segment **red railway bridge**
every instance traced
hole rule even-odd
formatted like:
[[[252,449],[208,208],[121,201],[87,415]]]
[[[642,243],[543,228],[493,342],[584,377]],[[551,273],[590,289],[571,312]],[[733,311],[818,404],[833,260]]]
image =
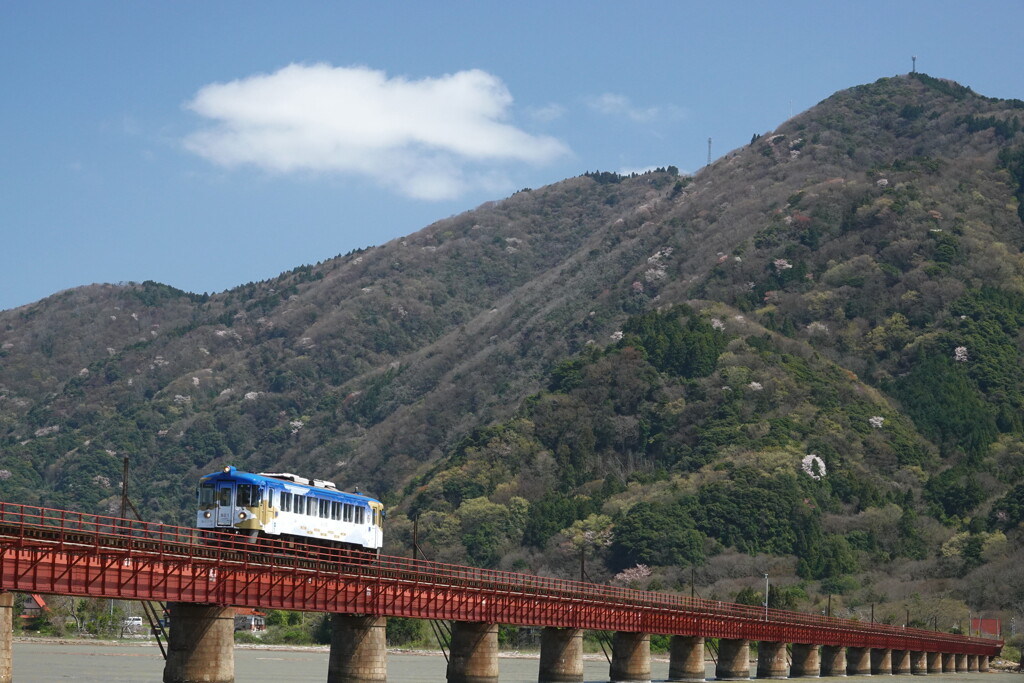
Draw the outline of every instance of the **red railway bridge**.
[[[650,679],[650,634],[671,635],[669,681],[704,681],[705,638],[717,639],[716,679],[741,681],[750,677],[750,643],[757,642],[757,678],[986,671],[989,659],[1001,651],[1002,641],[592,584],[396,557],[347,554],[340,550],[268,539],[249,542],[238,536],[203,536],[193,529],[0,502],[0,683],[11,679],[12,591],[174,603],[163,681],[234,681],[233,607],[329,612],[334,622],[327,680],[332,683],[376,683],[386,681],[384,625],[388,616],[452,621],[448,676],[449,683],[498,683],[497,624],[542,627],[539,682],[582,681],[582,629],[611,631],[610,681],[646,681]]]

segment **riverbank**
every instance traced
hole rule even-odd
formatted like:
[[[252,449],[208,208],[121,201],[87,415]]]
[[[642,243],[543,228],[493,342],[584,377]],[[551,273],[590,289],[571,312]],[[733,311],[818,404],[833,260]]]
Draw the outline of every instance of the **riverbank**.
[[[100,647],[158,647],[157,640],[150,638],[102,639],[86,637],[76,638],[40,636],[14,636],[14,643],[27,643],[59,645],[68,645],[85,644]],[[318,652],[329,653],[330,645],[301,645],[274,643],[236,643],[235,650],[255,650],[293,652]],[[417,656],[444,656],[443,651],[435,649],[387,648],[387,654]],[[539,659],[539,651],[499,651],[498,658]],[[584,660],[605,660],[605,654],[600,653],[587,653],[583,655]],[[652,655],[652,661],[668,661],[668,656]]]
[[[158,645],[155,639],[147,637],[116,639],[111,640],[94,638],[42,637],[22,636],[14,636],[14,644],[30,644],[64,646],[86,645],[95,647],[150,648],[156,649]],[[299,645],[285,644],[237,643],[235,650],[274,652],[286,652],[315,654],[320,653],[327,655],[330,650],[330,645]],[[387,648],[388,654],[415,657],[441,657],[445,654],[438,649]],[[1017,673],[1018,662],[997,658],[990,660],[990,673]],[[539,652],[514,650],[498,652],[499,659],[517,659],[532,660],[539,659]],[[602,653],[584,653],[583,660],[589,662],[606,662],[606,656]],[[667,655],[654,654],[651,658],[653,662],[666,664],[669,660]]]

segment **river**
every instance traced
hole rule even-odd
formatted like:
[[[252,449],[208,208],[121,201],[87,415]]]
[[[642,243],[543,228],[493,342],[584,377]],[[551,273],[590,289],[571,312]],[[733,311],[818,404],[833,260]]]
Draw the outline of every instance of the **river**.
[[[161,682],[164,662],[156,644],[126,643],[101,644],[73,641],[34,641],[19,639],[13,645],[13,679],[18,683],[49,683],[66,680],[82,683],[157,683]],[[328,648],[239,647],[235,651],[236,683],[326,682],[328,663]],[[445,682],[446,660],[440,655],[389,652],[388,658],[388,683],[441,683]],[[536,683],[538,672],[537,657],[504,657],[499,659],[500,683]],[[608,663],[602,657],[585,660],[585,678],[587,682],[602,683],[608,681]],[[965,673],[927,676],[926,681],[991,681],[992,674]],[[664,680],[667,676],[668,660],[656,656],[652,662],[652,681]],[[922,677],[904,676],[888,676],[886,682],[922,682]],[[709,663],[708,680],[714,679],[714,665]],[[752,673],[756,665],[751,663]]]

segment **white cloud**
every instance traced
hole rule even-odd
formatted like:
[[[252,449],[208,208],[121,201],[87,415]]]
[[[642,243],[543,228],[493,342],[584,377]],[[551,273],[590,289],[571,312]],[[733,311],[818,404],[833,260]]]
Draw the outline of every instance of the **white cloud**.
[[[652,165],[648,166],[640,167],[625,167],[621,168],[616,172],[620,175],[625,176],[629,176],[633,174],[641,175],[645,173],[653,171],[659,167]]]
[[[677,119],[683,117],[684,111],[675,106],[660,107],[656,106],[643,108],[634,106],[628,98],[619,94],[605,93],[589,99],[588,105],[594,110],[607,115],[625,117],[639,123],[650,123],[660,119],[667,118]]]
[[[326,64],[292,64],[271,74],[262,74],[226,83],[214,83],[201,88],[186,106],[212,123],[185,138],[186,148],[214,163],[228,167],[250,165],[276,172],[338,172],[368,177],[403,194],[424,199],[451,199],[470,189],[493,185],[497,167],[509,163],[545,164],[569,152],[566,146],[554,138],[529,134],[504,121],[513,98],[500,79],[481,70],[472,70],[413,81],[365,67],[336,67]]]
[[[566,109],[562,104],[552,103],[544,106],[531,108],[529,112],[532,117],[538,121],[547,122],[553,121],[562,118],[566,113]]]

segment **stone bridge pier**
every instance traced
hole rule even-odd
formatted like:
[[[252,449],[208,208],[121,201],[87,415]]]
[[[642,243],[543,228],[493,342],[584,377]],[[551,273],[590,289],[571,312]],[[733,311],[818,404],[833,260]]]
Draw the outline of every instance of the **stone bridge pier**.
[[[0,683],[11,683],[13,679],[13,659],[12,655],[13,641],[13,625],[14,621],[13,608],[13,593],[0,592]]]
[[[803,677],[812,677],[816,678],[820,676],[821,665],[818,645],[814,644],[800,643],[793,643],[792,650],[790,672],[790,677],[794,678]]]
[[[912,654],[910,650],[891,650],[891,670],[893,675],[908,675],[912,673],[911,658]]]
[[[386,618],[369,615],[332,614],[331,639],[327,683],[386,683]]]
[[[171,623],[167,646],[167,655],[163,676],[163,683],[234,683],[234,609],[222,606],[179,602],[169,604]]]
[[[719,650],[716,671],[716,679],[730,681],[741,680],[746,680],[750,678],[750,668],[749,664],[750,652],[749,641],[742,639],[724,639],[719,640]]]
[[[447,669],[447,683],[498,683],[498,624],[455,621],[452,625],[452,631],[449,662]]]
[[[861,645],[793,643],[791,656],[784,641],[758,641],[756,679],[947,674],[989,671],[989,655],[866,647]],[[179,602],[168,605],[172,619],[162,683],[234,683],[234,608],[216,605]],[[365,614],[333,614],[327,683],[386,683],[386,617]],[[446,683],[498,683],[498,625],[494,623],[454,621]],[[584,683],[583,630],[576,628],[547,627],[542,630],[538,683]],[[609,676],[611,683],[649,683],[651,679],[650,633],[613,632]],[[705,681],[705,638],[692,635],[671,636],[668,682],[693,683]],[[751,680],[750,640],[720,638],[714,680]],[[0,683],[13,682],[14,593],[0,591]],[[920,644],[924,647],[946,647],[940,640]],[[913,640],[891,640],[904,646]]]
[[[650,635],[641,633],[615,632],[612,639],[612,655],[609,674],[611,683],[651,681]]]
[[[697,636],[673,636],[670,640],[670,648],[669,681],[693,683],[704,681],[706,673],[704,655],[705,657],[705,642],[703,637]]]
[[[820,673],[821,677],[847,676],[846,651],[844,647],[838,646],[824,645],[821,650]]]
[[[582,683],[584,679],[582,633],[581,629],[547,627],[542,630],[538,680],[539,683]]]

